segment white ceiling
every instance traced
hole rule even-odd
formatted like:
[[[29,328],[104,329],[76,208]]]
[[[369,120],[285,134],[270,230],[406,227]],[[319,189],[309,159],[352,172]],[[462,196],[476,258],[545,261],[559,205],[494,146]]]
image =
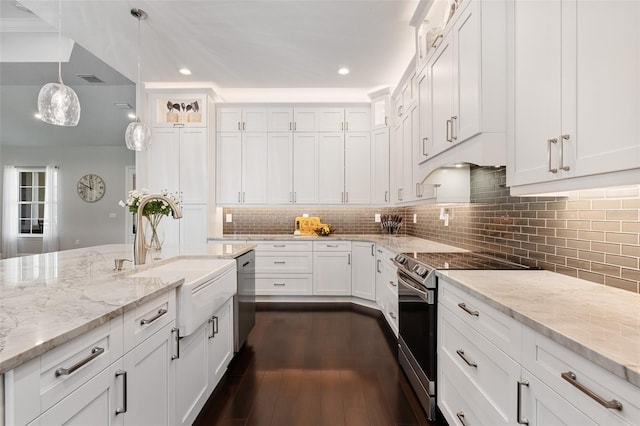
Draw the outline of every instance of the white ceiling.
[[[341,91],[353,100],[367,100],[366,94],[382,87],[396,85],[412,57],[414,49],[414,34],[409,22],[418,0],[147,0],[143,1],[115,0],[63,0],[62,32],[130,79],[136,80],[137,46],[137,20],[129,14],[132,7],[143,8],[149,15],[149,19],[142,22],[142,82],[199,84],[212,87],[225,101],[247,100],[247,88],[251,88],[256,101],[267,92],[272,98],[274,88],[285,88],[299,100],[301,91],[308,88],[311,98],[319,89]],[[22,0],[23,4],[48,23],[57,27],[57,2],[49,0]],[[339,76],[336,71],[341,66],[348,66],[352,72],[347,76]],[[180,67],[189,67],[193,74],[187,77],[177,73]]]

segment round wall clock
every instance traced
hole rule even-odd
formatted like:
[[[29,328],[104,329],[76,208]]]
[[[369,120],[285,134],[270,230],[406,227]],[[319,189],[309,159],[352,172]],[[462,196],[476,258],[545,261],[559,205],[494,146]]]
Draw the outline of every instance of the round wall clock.
[[[100,200],[104,196],[106,189],[105,181],[99,176],[95,174],[87,174],[80,178],[77,185],[77,192],[79,196],[83,201],[92,203]]]

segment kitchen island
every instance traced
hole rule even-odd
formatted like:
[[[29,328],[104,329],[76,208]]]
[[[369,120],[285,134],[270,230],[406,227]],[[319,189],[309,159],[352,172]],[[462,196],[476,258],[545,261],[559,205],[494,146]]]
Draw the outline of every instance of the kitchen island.
[[[145,264],[134,266],[126,261],[122,271],[114,271],[114,258],[132,259],[132,248],[129,244],[107,245],[13,258],[0,261],[0,374],[5,372],[62,344],[182,284],[184,280],[174,277],[132,277],[133,273],[152,268],[178,258],[199,257],[233,259],[255,248],[254,244],[213,244],[183,248],[166,248]]]

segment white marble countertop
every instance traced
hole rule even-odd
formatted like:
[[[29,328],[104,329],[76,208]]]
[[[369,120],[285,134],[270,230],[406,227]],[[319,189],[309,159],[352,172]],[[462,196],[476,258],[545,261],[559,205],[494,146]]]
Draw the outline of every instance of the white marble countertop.
[[[452,270],[438,272],[456,286],[578,354],[602,367],[640,388],[640,295],[626,291],[543,270],[517,271],[474,271]]]
[[[312,236],[295,236],[291,234],[226,234],[219,240],[230,241],[236,240],[245,241],[276,240],[283,241],[289,240],[296,241],[313,241],[336,240],[365,241],[372,242],[380,244],[391,251],[396,253],[429,252],[464,252],[469,251],[464,249],[420,238],[409,236],[393,236],[378,234],[332,234],[326,237]]]
[[[149,277],[131,277],[135,273],[180,258],[204,257],[211,258],[234,258],[256,247],[252,244],[212,244],[183,248],[164,248],[161,257],[136,267],[126,261],[124,271],[114,271],[114,258],[132,258],[132,246],[127,244],[99,246],[38,255],[13,258],[0,261],[0,374],[5,372],[120,315],[126,311],[182,284],[184,280],[174,274],[165,278]]]

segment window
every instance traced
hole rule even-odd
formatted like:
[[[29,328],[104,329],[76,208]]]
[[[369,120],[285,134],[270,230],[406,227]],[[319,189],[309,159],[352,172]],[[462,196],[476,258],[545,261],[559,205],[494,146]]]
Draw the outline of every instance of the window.
[[[19,188],[18,194],[19,222],[19,234],[23,236],[28,235],[39,235],[43,234],[43,227],[45,204],[45,178],[46,174],[44,169],[21,169],[18,176]]]

